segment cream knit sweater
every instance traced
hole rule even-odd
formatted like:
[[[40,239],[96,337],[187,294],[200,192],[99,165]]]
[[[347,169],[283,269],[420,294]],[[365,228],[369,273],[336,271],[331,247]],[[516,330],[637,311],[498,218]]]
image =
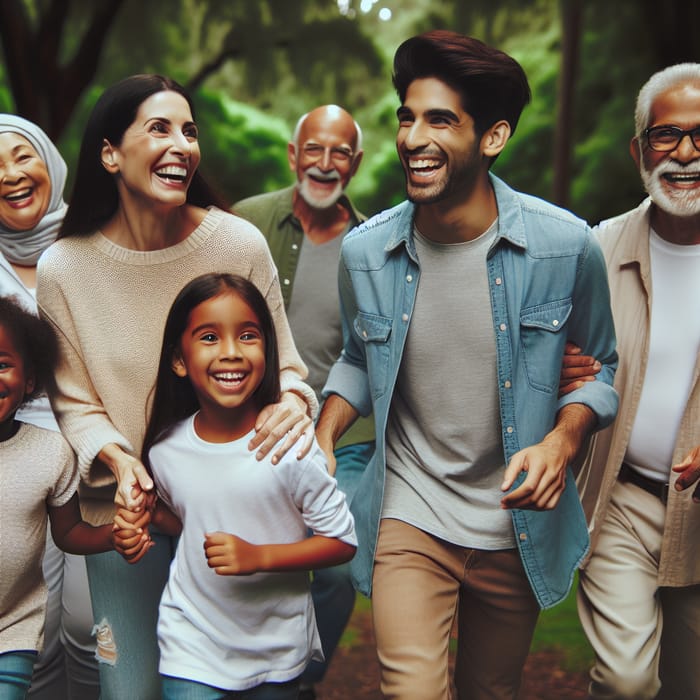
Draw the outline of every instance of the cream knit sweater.
[[[58,334],[61,356],[56,376],[57,392],[50,398],[61,430],[77,454],[82,483],[81,494],[85,519],[98,525],[112,520],[115,477],[95,457],[107,443],[115,443],[139,457],[146,426],[150,393],[154,385],[166,316],[176,295],[191,279],[208,272],[232,272],[250,279],[265,296],[274,320],[279,342],[282,388],[302,394],[315,412],[316,398],[303,380],[308,372],[297,352],[287,322],[276,269],[263,236],[251,223],[212,207],[198,227],[187,238],[174,246],[154,251],[137,251],[117,246],[101,234],[63,238],[48,248],[39,261],[37,299],[40,314],[51,322]]]

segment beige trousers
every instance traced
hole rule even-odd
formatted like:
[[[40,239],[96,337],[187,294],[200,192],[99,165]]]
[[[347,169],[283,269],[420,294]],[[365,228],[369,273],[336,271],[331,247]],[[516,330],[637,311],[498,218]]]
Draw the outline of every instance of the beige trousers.
[[[458,644],[455,671],[456,696],[461,700],[511,699],[516,697],[539,610],[516,549],[493,551],[474,550],[450,544],[401,521],[385,518],[381,523],[373,577],[373,616],[381,674],[381,691],[389,700],[445,700],[451,697],[448,658],[450,635],[456,618],[458,628]]]
[[[595,653],[595,662],[590,675],[589,697],[644,700],[656,698],[670,700],[700,700],[700,585],[678,588],[659,588],[657,584],[658,567],[665,516],[665,506],[659,499],[633,484],[618,482],[615,486],[596,549],[585,570],[581,572],[578,594],[578,608],[583,627]]]

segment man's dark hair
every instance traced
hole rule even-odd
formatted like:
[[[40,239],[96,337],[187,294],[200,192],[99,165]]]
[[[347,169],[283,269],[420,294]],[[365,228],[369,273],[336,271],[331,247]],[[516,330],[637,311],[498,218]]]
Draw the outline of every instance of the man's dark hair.
[[[408,39],[399,46],[394,57],[393,84],[403,104],[408,87],[416,79],[433,77],[439,79],[460,94],[463,109],[474,119],[477,134],[482,134],[496,122],[502,120],[507,121],[514,132],[522,110],[530,100],[531,95],[526,75],[518,62],[503,52],[487,45],[477,39],[446,30],[435,30]]]

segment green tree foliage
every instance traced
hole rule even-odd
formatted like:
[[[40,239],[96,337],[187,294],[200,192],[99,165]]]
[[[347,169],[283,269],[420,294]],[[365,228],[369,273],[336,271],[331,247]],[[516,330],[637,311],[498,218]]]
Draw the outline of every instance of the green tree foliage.
[[[281,119],[268,116],[249,106],[230,100],[218,93],[200,89],[196,98],[197,119],[202,126],[199,139],[202,156],[201,170],[205,176],[230,203],[261,192],[277,189],[291,183],[292,179],[286,156],[286,147],[289,137],[288,127]]]
[[[286,165],[286,142],[298,116],[319,104],[335,102],[349,109],[364,128],[365,158],[350,192],[364,212],[372,213],[404,198],[404,179],[394,148],[397,100],[390,83],[391,59],[398,44],[410,35],[433,28],[451,28],[482,39],[511,53],[524,65],[534,94],[508,147],[495,164],[494,171],[516,187],[551,200],[554,195],[554,147],[558,115],[566,172],[556,180],[568,191],[569,207],[592,222],[630,208],[644,195],[628,151],[636,92],[652,72],[675,61],[700,59],[700,0],[619,0],[469,0],[380,0],[369,12],[361,9],[359,0],[348,0],[342,15],[335,0],[99,0],[0,0],[0,41],[5,59],[0,68],[0,109],[19,112],[43,125],[57,140],[70,166],[74,161],[86,114],[105,85],[133,72],[162,72],[195,90],[203,141],[203,169],[231,200],[292,181]],[[562,42],[562,9],[579,3],[583,12],[574,27],[578,44],[578,62],[570,118],[558,111]],[[390,22],[380,22],[378,9],[384,5],[394,12]],[[257,110],[234,106],[233,99]]]

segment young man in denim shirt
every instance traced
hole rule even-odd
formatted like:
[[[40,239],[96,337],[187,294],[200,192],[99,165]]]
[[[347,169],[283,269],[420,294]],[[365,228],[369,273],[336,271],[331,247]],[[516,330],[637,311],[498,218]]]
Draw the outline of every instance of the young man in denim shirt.
[[[540,607],[552,606],[568,594],[575,570],[589,548],[586,524],[568,467],[590,432],[612,422],[618,403],[612,383],[617,359],[604,260],[585,222],[550,204],[516,192],[488,172],[493,161],[504,148],[531,93],[521,67],[512,58],[476,40],[450,32],[437,31],[409,39],[399,47],[394,60],[394,82],[399,96],[397,150],[405,171],[408,201],[376,216],[348,235],[343,243],[339,279],[345,345],[324,389],[327,400],[316,428],[319,441],[331,457],[334,443],[356,417],[374,411],[378,447],[360,482],[353,504],[360,546],[351,568],[359,590],[373,594],[373,612],[384,696],[404,700],[445,700],[449,695],[448,646],[453,621],[458,618],[459,638],[455,675],[459,698],[515,698]],[[602,363],[597,379],[559,399],[556,395],[566,339],[573,340]]]

